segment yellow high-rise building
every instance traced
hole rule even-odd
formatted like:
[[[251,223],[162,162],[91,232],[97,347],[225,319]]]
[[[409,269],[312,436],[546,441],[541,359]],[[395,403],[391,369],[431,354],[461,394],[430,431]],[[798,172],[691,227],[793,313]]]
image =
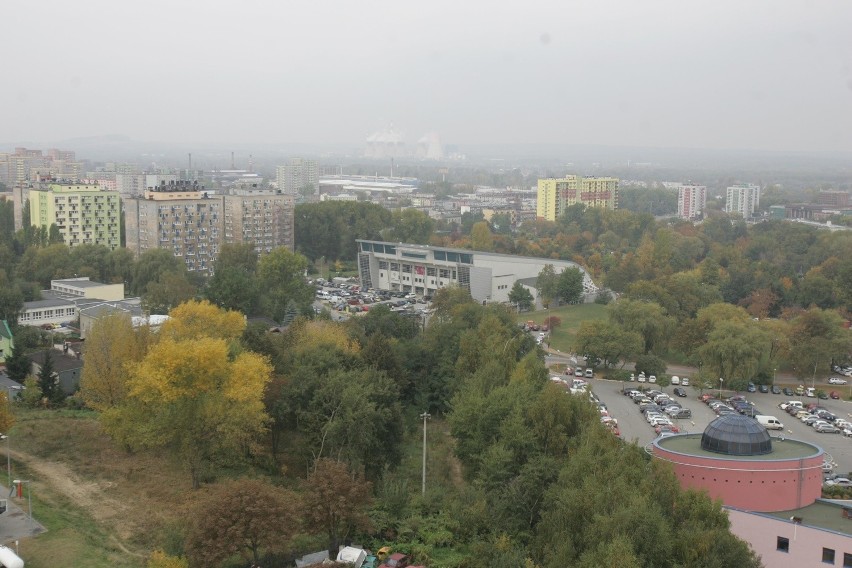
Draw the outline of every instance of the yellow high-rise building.
[[[537,201],[537,217],[545,220],[554,221],[564,214],[565,210],[572,205],[581,203],[588,207],[602,207],[612,209],[616,209],[618,205],[618,178],[598,177],[587,178],[572,175],[561,178],[538,179]]]
[[[86,244],[106,245],[111,250],[120,247],[120,197],[118,192],[103,190],[98,185],[56,182],[40,184],[29,190],[30,220],[31,225],[49,228],[53,223],[57,226],[66,244],[70,247]]]

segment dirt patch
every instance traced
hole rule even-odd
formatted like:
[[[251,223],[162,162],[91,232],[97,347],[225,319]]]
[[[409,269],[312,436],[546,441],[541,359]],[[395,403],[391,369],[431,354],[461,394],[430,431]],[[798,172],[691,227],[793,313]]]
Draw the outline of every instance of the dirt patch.
[[[34,472],[39,482],[49,484],[52,489],[68,498],[77,505],[90,513],[94,519],[101,523],[121,518],[130,513],[130,507],[126,504],[107,495],[98,483],[80,479],[72,470],[62,463],[48,461],[22,452],[12,450],[11,457],[15,460],[23,463]],[[5,453],[7,449],[0,447],[0,452]],[[119,534],[123,538],[127,538],[129,534]],[[112,485],[108,481],[105,485]]]

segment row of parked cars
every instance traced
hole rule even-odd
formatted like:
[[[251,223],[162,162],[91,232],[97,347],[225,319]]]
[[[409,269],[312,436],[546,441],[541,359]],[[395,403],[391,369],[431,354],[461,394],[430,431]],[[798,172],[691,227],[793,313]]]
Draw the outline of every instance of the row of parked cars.
[[[827,409],[815,403],[806,404],[801,401],[788,401],[780,404],[780,408],[803,423],[812,427],[819,433],[829,433],[842,434],[848,437],[852,437],[852,423],[835,415]]]
[[[835,365],[831,368],[836,372],[847,377],[852,377],[852,366],[848,365]],[[839,384],[847,384],[845,383],[836,383]]]
[[[673,420],[680,419],[688,419],[692,417],[691,410],[683,407],[680,403],[662,391],[653,389],[645,391],[632,388],[628,386],[624,388],[623,394],[631,398],[648,423],[654,430],[657,435],[663,437],[678,433],[679,429]]]
[[[698,398],[709,406],[718,417],[727,414],[739,413],[748,416],[755,417],[762,414],[753,403],[749,402],[744,395],[736,395],[723,400],[716,398],[711,394],[705,394]]]

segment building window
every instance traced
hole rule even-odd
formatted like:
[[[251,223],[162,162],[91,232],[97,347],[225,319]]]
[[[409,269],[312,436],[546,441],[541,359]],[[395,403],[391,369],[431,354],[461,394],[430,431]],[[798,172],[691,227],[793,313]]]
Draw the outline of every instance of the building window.
[[[852,568],[852,554],[850,553],[844,553],[843,566],[845,568]]]
[[[383,270],[387,270],[388,268],[388,262],[384,261],[379,261],[379,268]]]
[[[393,271],[399,271],[399,263],[392,262],[390,265],[390,270]]]
[[[835,562],[835,549],[823,548],[822,551],[822,562],[833,565]]]
[[[427,276],[435,276],[436,274],[436,269],[434,268],[426,268]]]
[[[777,550],[785,553],[789,553],[789,539],[784,537],[779,536],[777,539]]]

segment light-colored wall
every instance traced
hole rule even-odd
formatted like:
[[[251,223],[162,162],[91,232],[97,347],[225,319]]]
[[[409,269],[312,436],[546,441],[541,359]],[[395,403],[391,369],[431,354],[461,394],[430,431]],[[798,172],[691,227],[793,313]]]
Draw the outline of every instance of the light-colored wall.
[[[731,530],[736,536],[749,543],[752,548],[761,558],[763,565],[767,567],[794,567],[799,568],[814,567],[843,566],[843,553],[852,553],[852,537],[837,533],[797,524],[790,521],[728,508],[728,515],[731,522]],[[835,550],[835,564],[822,563],[822,551],[823,547]],[[789,539],[789,552],[777,551],[777,540],[779,536]]]

